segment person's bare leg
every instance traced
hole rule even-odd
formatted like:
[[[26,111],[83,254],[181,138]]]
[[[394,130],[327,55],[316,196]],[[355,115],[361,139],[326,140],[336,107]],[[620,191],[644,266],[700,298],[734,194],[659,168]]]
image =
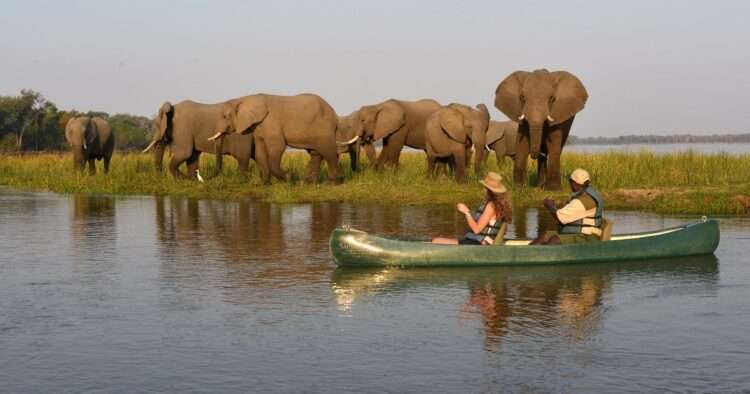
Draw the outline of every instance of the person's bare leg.
[[[433,238],[431,242],[433,243],[440,244],[453,245],[457,245],[459,244],[457,239],[451,238],[435,237],[437,238]]]

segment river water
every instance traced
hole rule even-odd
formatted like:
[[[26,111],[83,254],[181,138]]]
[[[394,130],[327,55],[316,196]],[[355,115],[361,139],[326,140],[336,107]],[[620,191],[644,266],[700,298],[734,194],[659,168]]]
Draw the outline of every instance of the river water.
[[[551,267],[337,270],[328,254],[329,231],[343,222],[373,232],[419,236],[460,234],[464,228],[451,206],[423,206],[323,204],[276,205],[163,197],[117,197],[29,193],[0,188],[0,392],[263,392],[357,392],[361,393],[406,392],[748,392],[750,388],[750,268],[747,256],[750,218],[721,218],[722,240],[715,256]],[[608,212],[618,233],[655,229],[696,219],[627,212]],[[531,236],[550,222],[532,210],[516,213],[510,235]]]

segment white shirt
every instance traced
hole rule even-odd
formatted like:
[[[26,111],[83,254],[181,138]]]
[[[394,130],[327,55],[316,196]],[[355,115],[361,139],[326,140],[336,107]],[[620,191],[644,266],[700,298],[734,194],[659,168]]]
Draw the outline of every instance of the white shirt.
[[[583,204],[579,199],[575,198],[563,207],[557,210],[556,213],[557,219],[563,224],[568,224],[583,219],[583,224],[592,226],[596,225],[595,219],[592,218],[596,215],[596,206],[592,209],[586,210]],[[585,234],[601,235],[601,229],[594,227],[582,227],[582,233]]]

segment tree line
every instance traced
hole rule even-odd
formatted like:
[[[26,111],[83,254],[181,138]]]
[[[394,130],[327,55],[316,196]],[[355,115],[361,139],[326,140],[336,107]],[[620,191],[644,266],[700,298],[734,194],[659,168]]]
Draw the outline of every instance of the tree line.
[[[688,143],[750,143],[750,132],[743,134],[723,134],[701,135],[684,134],[666,135],[630,135],[614,137],[583,137],[569,136],[569,144],[588,145],[613,145],[636,144],[665,144]]]
[[[128,114],[119,114],[111,115],[105,112],[95,111],[60,110],[54,103],[46,99],[41,93],[28,89],[23,89],[18,96],[0,96],[0,152],[62,150],[67,148],[64,133],[66,124],[71,117],[78,116],[97,116],[107,119],[114,133],[116,147],[120,150],[128,150],[141,149],[148,143],[152,130],[152,120],[146,117]]]

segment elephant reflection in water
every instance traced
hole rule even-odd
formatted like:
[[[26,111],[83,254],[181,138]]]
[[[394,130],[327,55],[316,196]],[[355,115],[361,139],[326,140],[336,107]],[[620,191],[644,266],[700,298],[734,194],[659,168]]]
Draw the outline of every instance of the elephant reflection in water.
[[[73,257],[77,268],[94,272],[109,271],[114,260],[117,235],[115,201],[113,197],[106,196],[72,195],[71,241]]]
[[[546,231],[551,230],[558,230],[557,226],[558,226],[556,219],[547,211],[542,209],[538,209],[534,212],[526,209],[518,209],[514,211],[513,225],[514,233],[513,238],[525,239],[534,238],[538,234],[542,234]],[[528,217],[530,213],[536,220],[536,233],[533,233],[528,226]]]
[[[286,249],[286,242],[284,237],[281,211],[281,207],[264,204],[256,204],[245,201],[230,203],[219,201],[204,201],[175,197],[156,197],[157,234],[165,252],[173,256],[178,255],[192,259],[219,250],[223,258],[229,262],[237,262],[278,257],[278,251]]]

